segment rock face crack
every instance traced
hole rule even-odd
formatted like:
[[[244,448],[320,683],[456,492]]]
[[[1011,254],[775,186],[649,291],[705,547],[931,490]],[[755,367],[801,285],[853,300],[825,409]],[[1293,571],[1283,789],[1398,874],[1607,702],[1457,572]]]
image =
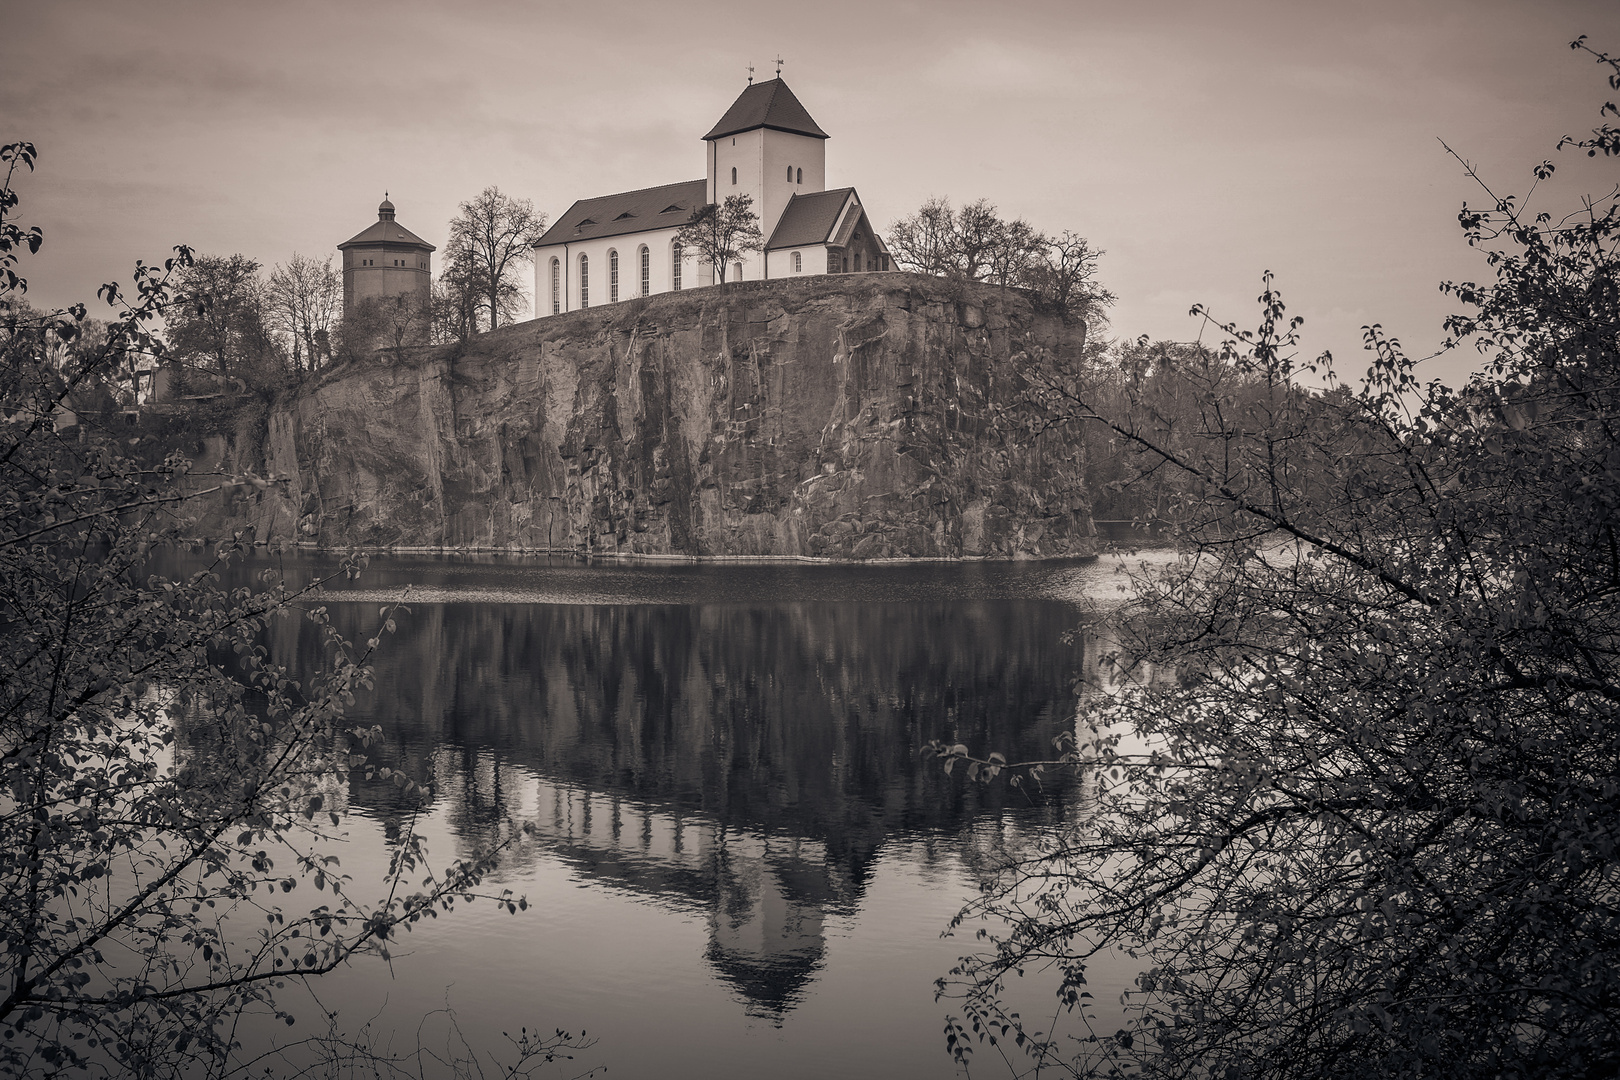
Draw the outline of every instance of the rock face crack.
[[[1041,425],[1027,398],[1031,363],[1076,363],[1084,345],[1083,329],[1039,311],[1017,290],[890,274],[742,283],[657,296],[507,327],[469,342],[341,369],[275,404],[260,441],[239,431],[226,453],[235,468],[253,467],[288,481],[257,497],[209,507],[192,522],[198,535],[222,535],[250,527],[260,539],[355,545],[691,556],[806,556],[838,559],[1083,556],[1096,553],[1078,434],[1070,425]]]

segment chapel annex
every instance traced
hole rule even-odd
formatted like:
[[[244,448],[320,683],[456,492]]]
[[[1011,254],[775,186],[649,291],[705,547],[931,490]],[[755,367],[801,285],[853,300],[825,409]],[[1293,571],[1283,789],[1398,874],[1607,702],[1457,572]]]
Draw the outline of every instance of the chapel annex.
[[[714,269],[679,251],[674,235],[701,206],[738,194],[750,195],[765,239],[763,251],[746,254],[725,276],[728,281],[779,278],[816,274],[891,270],[892,261],[853,187],[825,190],[825,144],[829,138],[780,77],[750,84],[705,136],[707,176],[699,179],[575,201],[534,244],[536,310],[541,317],[647,295],[714,284]]]

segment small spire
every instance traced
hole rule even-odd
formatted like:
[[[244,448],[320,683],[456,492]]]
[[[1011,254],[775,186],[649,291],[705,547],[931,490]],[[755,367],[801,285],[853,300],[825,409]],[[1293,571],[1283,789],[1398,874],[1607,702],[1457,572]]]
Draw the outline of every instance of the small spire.
[[[747,67],[748,75],[747,79],[748,85],[752,85],[754,74],[754,65],[750,64]]]
[[[776,76],[779,80],[784,61],[779,52],[779,54],[775,61],[776,69]]]
[[[385,199],[378,207],[379,220],[386,221],[390,221],[394,220],[395,214],[395,207],[389,199],[387,191],[385,189]]]

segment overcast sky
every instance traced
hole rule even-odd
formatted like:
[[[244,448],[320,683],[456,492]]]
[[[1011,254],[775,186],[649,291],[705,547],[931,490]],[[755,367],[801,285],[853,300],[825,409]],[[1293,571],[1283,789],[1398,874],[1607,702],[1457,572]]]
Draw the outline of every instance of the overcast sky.
[[[32,140],[41,152],[37,174],[22,181],[18,221],[44,227],[46,247],[23,265],[36,305],[93,300],[96,286],[185,242],[204,254],[241,252],[271,267],[296,252],[322,257],[371,222],[386,189],[403,224],[440,248],[458,204],[492,183],[555,217],[575,199],[702,176],[702,136],[744,87],[749,63],[768,79],[780,54],[784,79],[827,133],[828,187],[855,185],[880,229],[936,194],[960,203],[981,197],[1049,232],[1072,229],[1103,249],[1102,278],[1117,295],[1112,334],[1190,340],[1200,334],[1192,303],[1252,326],[1262,271],[1272,270],[1292,312],[1304,316],[1308,351],[1331,348],[1345,377],[1365,370],[1359,327],[1379,321],[1420,357],[1438,347],[1447,302],[1436,284],[1487,273],[1456,228],[1458,206],[1483,196],[1438,142],[1442,137],[1502,191],[1524,192],[1533,164],[1552,156],[1561,170],[1535,197],[1550,210],[1612,185],[1620,168],[1553,151],[1559,136],[1588,132],[1608,91],[1601,69],[1567,42],[1585,32],[1597,47],[1620,51],[1620,2],[1584,2],[1168,2],[672,3],[367,2],[149,3],[0,0],[0,140]],[[1466,354],[1430,361],[1425,372],[1457,382],[1475,363]]]

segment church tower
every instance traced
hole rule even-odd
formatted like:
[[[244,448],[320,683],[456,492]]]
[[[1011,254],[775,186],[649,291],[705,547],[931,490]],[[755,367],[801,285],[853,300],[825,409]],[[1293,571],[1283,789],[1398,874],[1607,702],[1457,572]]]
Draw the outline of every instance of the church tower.
[[[386,197],[378,209],[378,222],[337,247],[342,257],[345,314],[353,313],[357,305],[368,298],[416,294],[424,303],[429,299],[431,282],[431,254],[435,248],[400,225],[395,219],[395,207]]]
[[[764,237],[770,238],[792,197],[825,191],[825,142],[829,137],[816,123],[780,76],[771,80],[749,85],[706,136],[708,162],[707,201],[719,204],[735,193],[751,195]],[[752,253],[746,261],[746,279],[761,278],[762,253]]]

